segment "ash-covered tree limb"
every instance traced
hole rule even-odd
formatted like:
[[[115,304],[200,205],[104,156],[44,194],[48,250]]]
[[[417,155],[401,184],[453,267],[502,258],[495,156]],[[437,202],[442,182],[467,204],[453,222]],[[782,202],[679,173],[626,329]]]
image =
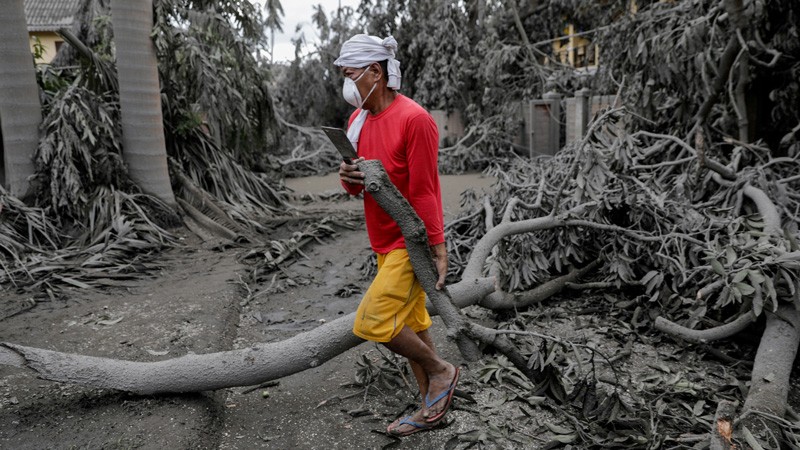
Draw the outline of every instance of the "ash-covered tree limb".
[[[481,353],[474,341],[491,346],[503,354],[523,373],[534,382],[539,374],[529,366],[527,360],[508,338],[489,328],[468,321],[454,304],[446,289],[440,290],[435,289],[438,274],[434,265],[426,230],[424,224],[411,206],[391,182],[380,161],[370,160],[359,163],[359,170],[365,174],[365,189],[376,201],[398,224],[404,236],[407,250],[415,273],[430,300],[436,308],[448,328],[456,333],[455,337],[463,356],[468,360],[477,360]],[[481,258],[483,266],[488,253],[477,253],[470,258]]]
[[[708,329],[701,330],[691,329],[670,321],[662,317],[657,317],[654,325],[657,330],[693,343],[706,343],[728,338],[737,334],[747,328],[754,320],[752,313],[746,312],[734,320],[723,325]]]
[[[359,170],[365,174],[365,189],[376,201],[397,223],[404,237],[406,248],[416,276],[426,294],[439,313],[448,329],[455,333],[455,339],[462,354],[467,360],[474,361],[480,358],[481,352],[473,340],[466,335],[466,320],[452,302],[452,298],[445,287],[441,291],[435,288],[438,277],[431,250],[425,225],[408,202],[392,183],[379,160],[369,160],[358,163]]]
[[[351,332],[355,312],[313,329],[279,342],[259,344],[243,349],[203,354],[191,354],[176,358],[151,362],[131,361],[74,354],[7,343],[0,343],[0,364],[30,369],[41,379],[144,394],[195,392],[239,386],[250,386],[277,379],[315,367],[363,342]],[[451,286],[451,291],[469,305],[483,297],[494,290],[493,280],[485,278],[461,282]]]
[[[751,431],[758,428],[761,421],[757,419],[757,412],[765,412],[781,418],[786,412],[791,372],[797,353],[800,336],[800,314],[793,305],[784,304],[779,307],[776,313],[767,313],[767,323],[757,351],[751,376],[751,382],[749,391],[743,407],[744,414],[751,416],[744,422]]]
[[[749,430],[763,431],[766,425],[773,434],[779,433],[779,428],[756,418],[758,411],[778,417],[785,415],[790,383],[790,374],[800,343],[800,313],[786,302],[782,302],[775,313],[766,313],[767,317],[766,327],[760,341],[751,376],[751,386],[744,404],[743,415],[747,417],[745,424]],[[669,334],[694,342],[707,342],[732,336],[747,327],[753,320],[752,313],[747,312],[731,323],[709,330],[690,330],[660,317],[656,319],[656,328]],[[741,189],[742,194],[752,201],[764,222],[763,233],[775,240],[784,239],[779,210],[764,190],[745,183]],[[727,183],[726,178],[721,172],[713,178],[720,184]]]
[[[542,284],[531,290],[522,292],[508,292],[496,291],[483,298],[479,303],[479,305],[492,310],[497,310],[518,309],[525,308],[533,304],[539,303],[559,293],[570,284],[587,274],[599,266],[600,262],[597,260],[581,268],[577,268],[564,275],[557,277]]]
[[[144,394],[193,392],[259,384],[315,367],[362,342],[352,334],[353,313],[281,342],[254,345],[244,349],[205,354],[192,354],[176,358],[152,362],[130,361],[66,353],[50,350],[33,348],[11,343],[0,343],[0,364],[30,369],[43,379]],[[525,360],[517,353],[508,339],[497,335],[492,330],[466,323],[444,291],[433,291],[433,298],[447,301],[438,311],[447,310],[448,317],[455,315],[458,327],[470,335],[463,340],[480,340],[497,348],[528,373],[524,366]],[[449,291],[459,308],[478,303],[495,290],[494,279],[480,277],[478,273],[450,286]],[[437,279],[423,226],[422,231],[408,231],[407,243],[423,242],[424,251],[414,251],[416,257],[427,255],[426,272],[421,274],[421,282],[431,290]],[[471,255],[469,264],[477,269],[484,266],[488,252],[479,251]],[[482,247],[491,250],[491,245],[505,236],[499,229],[491,237],[482,239]],[[530,223],[515,224],[504,231],[519,233],[536,230]]]

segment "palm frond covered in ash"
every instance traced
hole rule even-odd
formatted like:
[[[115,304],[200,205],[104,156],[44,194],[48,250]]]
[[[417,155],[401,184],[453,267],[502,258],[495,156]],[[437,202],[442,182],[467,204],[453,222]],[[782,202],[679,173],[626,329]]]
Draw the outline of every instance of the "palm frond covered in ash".
[[[82,4],[74,29],[60,31],[67,43],[51,65],[38,66],[37,76],[42,92],[44,119],[40,127],[41,137],[35,157],[37,169],[31,206],[3,193],[0,220],[0,239],[2,243],[0,285],[4,287],[54,293],[64,284],[82,288],[96,284],[98,279],[124,278],[158,266],[152,259],[158,252],[178,242],[168,229],[179,223],[178,212],[143,191],[129,178],[124,161],[118,87],[113,59],[113,31],[109,17],[109,1],[88,0]],[[162,99],[173,188],[184,206],[235,233],[264,230],[259,219],[286,208],[277,179],[269,175],[269,151],[277,141],[277,129],[268,92],[268,72],[254,56],[261,41],[261,18],[250,2],[240,1],[227,3],[171,1],[156,1],[154,37],[163,84]]]

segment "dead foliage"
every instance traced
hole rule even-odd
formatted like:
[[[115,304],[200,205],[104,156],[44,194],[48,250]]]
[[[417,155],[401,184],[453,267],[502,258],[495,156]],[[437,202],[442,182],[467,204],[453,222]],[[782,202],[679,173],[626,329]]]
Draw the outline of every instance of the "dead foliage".
[[[324,244],[327,239],[333,238],[337,235],[336,227],[352,230],[358,228],[358,222],[351,219],[333,216],[327,216],[318,221],[305,222],[302,229],[291,232],[291,236],[283,239],[273,239],[263,245],[247,251],[239,258],[251,267],[247,277],[247,282],[257,284],[270,281],[270,289],[281,289],[275,285],[277,279],[282,280],[286,279],[284,269],[296,261],[308,258],[302,250],[312,244]],[[288,280],[284,282],[292,282]]]
[[[532,161],[516,160],[497,165],[488,172],[499,179],[487,199],[465,195],[466,211],[447,226],[455,277],[459,275],[477,240],[493,228],[558,214],[567,214],[557,227],[506,237],[495,251],[487,269],[500,277],[501,286],[508,292],[525,291],[596,259],[601,265],[574,288],[607,291],[609,295],[597,297],[599,312],[614,312],[604,328],[635,343],[655,339],[647,329],[660,314],[691,328],[711,328],[731,321],[743,314],[759,317],[797,298],[800,263],[796,262],[798,230],[794,212],[798,207],[797,185],[798,155],[776,158],[767,157],[758,145],[733,144],[724,154],[708,148],[706,157],[739,168],[736,181],[726,182],[705,168],[692,147],[679,139],[646,132],[629,133],[621,126],[622,112],[611,110],[600,116],[583,142],[565,148],[555,156]],[[630,391],[619,398],[630,405],[613,410],[632,428],[626,441],[622,428],[608,423],[596,430],[597,418],[592,412],[616,391],[599,392],[595,369],[560,380],[572,389],[567,398],[552,389],[547,396],[555,402],[576,408],[568,422],[571,433],[562,433],[561,442],[597,448],[657,448],[654,443],[682,442],[688,426],[703,441],[711,427],[714,406],[722,400],[741,401],[749,370],[719,368],[712,379],[706,373],[656,366],[655,372],[630,381],[621,380]],[[758,204],[743,193],[745,185],[764,191],[781,212],[784,235],[770,234]],[[563,370],[564,365],[603,365],[602,358],[579,356],[571,346],[558,344],[559,357],[535,357]],[[533,324],[528,313],[517,313],[510,323],[524,330]],[[497,362],[488,371],[509,373],[505,383],[515,380],[512,370]],[[540,351],[536,344],[518,340],[528,355]],[[788,439],[795,439],[789,422],[779,419]],[[715,382],[711,394],[701,380]],[[537,392],[535,387],[527,386],[519,392]]]

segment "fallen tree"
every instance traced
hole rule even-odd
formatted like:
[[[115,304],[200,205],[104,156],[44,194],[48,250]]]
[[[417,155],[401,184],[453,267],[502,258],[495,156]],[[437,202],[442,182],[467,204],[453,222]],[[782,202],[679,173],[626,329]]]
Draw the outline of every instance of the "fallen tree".
[[[499,166],[490,172],[499,179],[494,193],[485,199],[474,199],[468,211],[447,226],[454,253],[455,273],[467,278],[486,269],[475,263],[478,252],[493,263],[490,272],[498,274],[499,291],[488,295],[481,304],[501,307],[509,297],[519,299],[576,271],[568,268],[595,265],[585,276],[592,279],[581,288],[613,292],[613,296],[626,298],[632,326],[651,324],[658,330],[685,341],[704,345],[732,337],[746,330],[759,332],[768,317],[749,378],[751,387],[736,421],[736,442],[744,442],[748,432],[756,442],[775,444],[786,437],[785,415],[790,371],[800,341],[791,329],[796,317],[785,312],[797,299],[800,263],[798,240],[798,154],[775,158],[761,143],[751,144],[730,140],[724,154],[717,145],[713,152],[701,137],[692,145],[679,137],[645,131],[629,133],[620,128],[611,114],[595,126],[586,142],[569,146],[553,157],[532,164],[521,161]],[[554,216],[555,209],[563,210],[565,214]],[[711,398],[716,404],[725,398]],[[518,234],[508,231],[526,229]]]
[[[779,447],[781,431],[779,426],[775,425],[764,427],[766,422],[757,418],[758,414],[781,418],[785,415],[790,383],[790,376],[800,343],[800,317],[795,307],[777,303],[779,299],[775,298],[773,311],[764,312],[767,316],[766,327],[759,345],[752,372],[750,389],[746,398],[741,416],[746,418],[742,429],[761,431],[763,439]],[[676,337],[696,342],[706,342],[731,337],[745,329],[760,311],[756,310],[756,314],[747,310],[734,320],[711,330],[693,330],[684,328],[661,317],[656,318],[655,328]],[[750,198],[764,222],[763,232],[767,238],[778,242],[784,239],[780,215],[776,206],[765,192],[748,184],[744,184],[740,189],[742,195]],[[719,176],[714,180],[722,185],[721,177],[736,179],[729,169],[721,168],[715,170]],[[756,285],[753,292],[760,296],[761,287]]]
[[[453,250],[452,279],[462,279],[449,289],[456,306],[475,304],[510,315],[572,286],[600,294],[599,306],[624,311],[625,326],[644,331],[649,325],[682,341],[716,346],[746,330],[762,333],[752,371],[737,382],[750,384],[749,393],[730,395],[744,405],[740,414],[716,392],[692,397],[718,407],[718,435],[741,442],[747,438],[722,424],[750,432],[771,445],[782,438],[780,427],[763,428],[762,421],[779,425],[784,415],[791,367],[798,347],[798,319],[791,309],[800,292],[798,232],[800,148],[796,83],[781,83],[782,74],[798,74],[796,28],[792,20],[776,22],[770,18],[796,15],[797,4],[783,0],[759,7],[737,0],[653,4],[626,21],[614,22],[603,60],[612,79],[625,79],[637,89],[620,88],[625,106],[635,114],[624,118],[631,132],[618,125],[624,111],[607,111],[579,144],[570,145],[547,160],[501,162],[491,171],[499,180],[493,193],[468,205],[469,211],[448,225],[448,241]],[[270,380],[317,365],[355,344],[344,318],[287,341],[234,352],[190,356],[152,363],[128,362],[61,354],[8,343],[0,347],[0,361],[38,371],[39,376],[143,393],[210,389]],[[539,361],[552,361],[573,350],[567,346],[555,359],[519,338],[512,349],[495,345],[502,330],[556,343],[560,339],[529,331],[521,318],[504,330],[474,328],[447,305],[449,300],[434,292],[432,310],[442,309],[468,357],[475,358],[474,340],[500,349],[524,374]],[[669,392],[645,392],[629,415],[641,437],[659,433],[662,418],[685,416],[685,406]],[[581,408],[573,420],[617,430],[607,415],[597,414],[598,378],[593,371],[567,381],[570,405]],[[252,189],[215,190],[200,177],[215,154],[202,145],[186,145],[195,162],[188,169],[184,192],[198,198],[193,184],[228,202],[251,204],[232,194]],[[766,111],[748,111],[747,92],[750,84],[777,85],[769,94],[775,124],[761,133],[767,142],[754,139],[748,118]],[[502,123],[489,116],[448,152],[462,162],[469,158],[459,150],[486,155],[487,134],[502,134]],[[146,377],[147,371],[180,376],[166,383]],[[254,354],[268,356],[260,366],[247,360]],[[696,420],[693,431],[708,435],[708,427]],[[271,191],[266,190],[255,205],[270,203]],[[234,366],[242,377],[225,377]],[[577,443],[590,445],[585,435],[579,434]],[[577,277],[592,278],[590,283],[576,284]],[[629,48],[631,35],[637,36],[636,48]],[[253,223],[233,214],[245,226]],[[536,45],[525,41],[522,51]],[[136,374],[135,384],[126,378]]]
[[[6,343],[0,344],[0,364],[29,369],[41,379],[144,394],[194,392],[232,387],[253,385],[280,378],[315,367],[364,341],[351,334],[354,312],[314,329],[277,343],[257,344],[244,349],[204,354],[192,354],[157,362],[137,362],[73,354]],[[494,289],[493,280],[485,278],[460,283],[450,286],[451,293],[463,303],[472,304]]]
[[[71,354],[8,343],[0,343],[0,363],[29,369],[42,379],[145,394],[200,391],[258,384],[315,367],[362,342],[351,333],[353,318],[351,314],[281,342],[255,345],[245,349],[198,355],[194,354],[157,362],[138,362]],[[366,176],[367,191],[373,194],[383,208],[390,212],[401,227],[409,245],[409,252],[422,284],[436,308],[433,312],[441,315],[466,357],[473,360],[480,356],[475,340],[493,346],[505,354],[523,371],[531,373],[526,361],[503,335],[484,327],[469,323],[458,312],[459,308],[478,303],[495,290],[494,279],[475,276],[457,283],[442,291],[435,290],[436,273],[425,238],[424,225],[389,180],[379,162],[369,161],[361,164]],[[525,228],[514,228],[508,232],[522,232]],[[562,223],[556,219],[549,226],[556,226]],[[551,287],[548,292],[553,294],[560,290]],[[476,258],[485,258],[484,253],[478,252]],[[474,261],[475,266],[486,262]],[[488,238],[496,239],[496,233]]]
[[[199,355],[190,355],[158,362],[136,362],[71,354],[0,342],[0,363],[29,369],[44,379],[145,394],[175,392],[190,392],[258,384],[315,367],[361,342],[349,332],[353,319],[351,314],[279,343],[256,345],[246,349]],[[538,220],[510,223],[506,221],[478,243],[469,264],[468,277],[440,292],[434,288],[437,277],[425,236],[424,225],[410,206],[391,183],[379,161],[362,162],[366,188],[399,225],[406,239],[415,272],[433,305],[432,311],[441,315],[450,332],[467,360],[476,360],[481,356],[476,341],[492,346],[508,357],[520,371],[534,381],[541,375],[531,368],[527,361],[502,333],[466,321],[457,309],[481,302],[496,289],[494,279],[479,276],[491,249],[505,236],[545,229],[574,225],[566,218],[578,211],[573,209]],[[522,297],[526,300],[516,306],[521,307],[559,292],[583,270],[568,275]],[[513,298],[519,299],[519,293],[505,300],[504,307],[514,306]]]
[[[414,230],[414,215],[383,198],[392,187],[379,179],[381,171],[366,162],[362,170],[368,173],[368,190],[386,209],[394,212],[408,241],[415,266],[430,298],[432,311],[440,313],[468,359],[476,358],[475,342],[499,351],[542,392],[591,412],[580,419],[609,422],[614,417],[593,413],[620,401],[615,393],[600,403],[592,392],[598,392],[594,370],[572,382],[572,392],[566,398],[553,361],[544,366],[531,365],[533,351],[528,343],[507,340],[508,333],[525,335],[575,349],[575,344],[521,328],[496,330],[475,326],[461,316],[457,309],[474,304],[497,310],[520,310],[573,286],[579,277],[593,280],[582,287],[596,290],[615,289],[620,296],[629,297],[635,324],[643,305],[658,305],[659,316],[653,323],[657,329],[699,344],[733,336],[767,316],[768,320],[752,372],[750,393],[746,398],[737,429],[752,431],[764,441],[768,433],[761,425],[765,418],[781,418],[785,411],[789,372],[797,350],[796,313],[786,307],[796,291],[800,254],[795,246],[796,224],[785,212],[797,204],[771,201],[776,186],[793,189],[791,174],[799,164],[797,158],[771,159],[761,165],[762,179],[729,167],[725,177],[711,171],[697,183],[686,168],[664,176],[675,165],[699,163],[698,151],[678,138],[647,133],[627,134],[615,125],[620,112],[612,110],[603,115],[581,143],[571,146],[547,162],[505,166],[491,199],[473,203],[472,210],[448,224],[448,237],[461,280],[448,288],[449,295],[432,291],[435,275],[422,234]],[[347,316],[282,342],[254,345],[245,349],[150,362],[136,362],[67,354],[8,343],[0,344],[0,363],[28,368],[44,379],[142,393],[186,392],[258,384],[315,367],[361,342],[349,332],[353,317]],[[639,419],[625,419],[641,433],[649,432]],[[697,192],[689,199],[679,187],[690,187]],[[647,163],[650,158],[669,162]],[[675,186],[669,193],[662,185]],[[800,197],[786,195],[796,203]],[[732,417],[728,410],[719,417]],[[506,205],[496,211],[491,205]]]

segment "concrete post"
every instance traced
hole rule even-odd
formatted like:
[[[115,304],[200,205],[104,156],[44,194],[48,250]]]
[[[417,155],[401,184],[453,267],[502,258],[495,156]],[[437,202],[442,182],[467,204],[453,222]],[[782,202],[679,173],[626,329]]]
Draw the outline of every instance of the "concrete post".
[[[462,115],[460,111],[431,110],[430,113],[437,126],[439,134],[439,147],[452,145],[466,134],[465,132]]]
[[[575,136],[576,140],[584,137],[586,133],[589,120],[589,99],[591,95],[591,90],[584,88],[575,92],[575,117],[574,115]]]
[[[515,104],[514,114],[518,117],[517,124],[517,132],[514,138],[514,144],[521,147],[529,147],[529,116],[528,118],[529,111],[526,101],[520,101]]]
[[[549,107],[550,117],[550,129],[548,154],[554,155],[560,148],[561,116],[561,94],[552,91],[544,94],[543,98],[547,103]]]
[[[543,99],[539,100],[532,100],[529,105],[530,129],[530,138],[529,142],[530,156],[533,157],[539,155],[553,155],[560,149],[561,114],[560,107],[561,95],[554,92],[550,92],[543,95]]]

